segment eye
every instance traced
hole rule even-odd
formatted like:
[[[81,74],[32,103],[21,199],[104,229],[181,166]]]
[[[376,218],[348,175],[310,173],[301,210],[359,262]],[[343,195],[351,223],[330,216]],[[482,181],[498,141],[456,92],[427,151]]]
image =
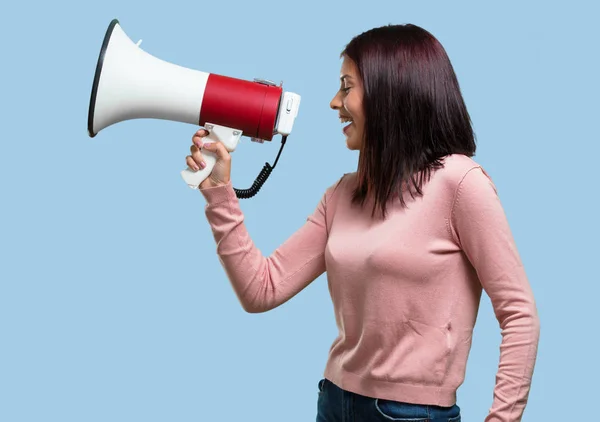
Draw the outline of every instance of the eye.
[[[351,89],[351,87],[347,87],[345,88],[341,88],[341,92],[342,91],[346,93]]]

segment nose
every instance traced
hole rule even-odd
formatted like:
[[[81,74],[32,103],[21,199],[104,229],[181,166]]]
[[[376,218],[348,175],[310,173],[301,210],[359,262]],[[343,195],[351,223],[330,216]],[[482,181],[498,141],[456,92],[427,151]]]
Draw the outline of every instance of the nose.
[[[341,108],[343,104],[340,98],[340,92],[338,92],[333,98],[330,103],[330,108],[334,110],[340,109]]]

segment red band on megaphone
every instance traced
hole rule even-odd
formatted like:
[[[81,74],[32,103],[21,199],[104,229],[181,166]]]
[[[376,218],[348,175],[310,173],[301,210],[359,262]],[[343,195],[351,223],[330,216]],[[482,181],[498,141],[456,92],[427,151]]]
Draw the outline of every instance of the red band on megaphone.
[[[246,136],[268,140],[272,139],[282,92],[281,87],[252,82],[210,73],[208,78],[200,112],[200,127],[209,122],[224,126],[242,130]]]

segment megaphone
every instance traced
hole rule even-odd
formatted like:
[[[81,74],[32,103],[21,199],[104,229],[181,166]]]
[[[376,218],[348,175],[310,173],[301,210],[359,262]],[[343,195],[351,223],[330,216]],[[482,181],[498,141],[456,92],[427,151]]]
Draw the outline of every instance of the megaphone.
[[[278,86],[269,80],[259,79],[249,81],[187,68],[161,60],[147,53],[139,47],[141,42],[135,43],[126,35],[117,19],[113,19],[109,25],[102,44],[95,71],[88,113],[88,135],[93,138],[106,127],[122,121],[141,118],[150,118],[182,122],[204,127],[210,133],[204,140],[208,142],[221,141],[229,152],[233,152],[242,136],[250,137],[253,142],[271,141],[274,135],[282,135],[281,148],[273,165],[266,163],[252,187],[244,190],[235,189],[238,198],[247,198],[255,195],[275,166],[298,113],[301,97],[295,93],[283,91],[282,84]],[[180,173],[189,187],[196,189],[211,172],[217,158],[213,152],[203,151],[206,167],[198,171],[187,168]]]

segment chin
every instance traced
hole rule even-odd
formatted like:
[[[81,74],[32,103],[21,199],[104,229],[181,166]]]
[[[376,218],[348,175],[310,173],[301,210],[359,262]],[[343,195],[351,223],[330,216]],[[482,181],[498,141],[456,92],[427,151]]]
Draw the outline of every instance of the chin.
[[[347,137],[346,140],[347,148],[350,150],[360,150],[360,146],[358,142],[352,137]]]

